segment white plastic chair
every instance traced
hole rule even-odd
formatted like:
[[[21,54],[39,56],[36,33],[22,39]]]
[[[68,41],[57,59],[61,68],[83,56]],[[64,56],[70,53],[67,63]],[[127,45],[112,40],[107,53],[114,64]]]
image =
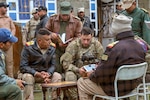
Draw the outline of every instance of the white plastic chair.
[[[124,65],[122,66],[117,70],[114,82],[115,96],[116,97],[108,96],[104,96],[97,94],[96,93],[93,97],[93,100],[97,99],[95,98],[97,97],[109,100],[116,100],[125,98],[133,96],[138,96],[139,94],[137,90],[136,89],[130,93],[126,95],[122,96],[118,96],[118,92],[117,81],[122,80],[133,80],[139,78],[143,77],[142,78],[142,82],[143,86],[144,93],[143,91],[144,100],[148,100],[146,98],[146,94],[145,81],[145,77],[147,69],[147,63],[145,62],[143,63],[131,65]]]

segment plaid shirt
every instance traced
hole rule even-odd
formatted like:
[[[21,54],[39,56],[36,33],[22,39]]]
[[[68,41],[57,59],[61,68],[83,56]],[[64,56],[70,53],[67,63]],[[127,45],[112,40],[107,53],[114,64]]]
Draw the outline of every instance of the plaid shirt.
[[[115,44],[110,45],[107,47],[105,52],[103,56],[102,55],[102,60],[99,64],[97,68],[93,74],[91,74],[90,79],[96,83],[101,86],[105,93],[110,96],[115,96],[114,85],[114,81],[117,69],[121,66],[127,64],[136,64],[141,63],[145,61],[145,53],[142,47],[134,38],[134,36],[132,32],[128,31],[129,32],[119,33],[116,37],[116,39],[120,41],[118,42],[113,43]],[[137,80],[134,80],[130,81],[119,81],[118,83],[118,87],[119,95],[124,95],[132,91],[139,83],[139,81]]]

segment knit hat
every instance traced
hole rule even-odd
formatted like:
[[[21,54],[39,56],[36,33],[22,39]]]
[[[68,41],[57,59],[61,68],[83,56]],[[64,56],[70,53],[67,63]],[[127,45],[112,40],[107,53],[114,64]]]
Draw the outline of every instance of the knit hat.
[[[130,17],[128,17],[124,15],[121,14],[119,15],[114,16],[110,29],[110,31],[114,34],[116,34],[127,31],[131,31],[132,29],[131,25],[132,21],[132,18]]]

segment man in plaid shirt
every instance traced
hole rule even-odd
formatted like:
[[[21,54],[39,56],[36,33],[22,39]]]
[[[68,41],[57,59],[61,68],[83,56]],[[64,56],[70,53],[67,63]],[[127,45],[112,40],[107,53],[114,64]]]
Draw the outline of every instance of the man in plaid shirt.
[[[117,41],[108,45],[105,52],[104,53],[101,61],[95,71],[87,72],[87,77],[89,78],[80,78],[77,83],[80,100],[92,100],[92,96],[95,94],[106,95],[113,96],[115,95],[114,88],[114,81],[116,73],[116,72],[120,66],[130,64],[136,64],[140,63],[145,62],[145,51],[141,45],[134,39],[134,35],[132,31],[131,30],[131,26],[132,18],[122,15],[119,15],[114,17],[111,28],[112,34],[113,32],[116,36],[116,39]],[[130,81],[120,81],[118,82],[118,86],[119,96],[127,94],[133,90],[139,83],[139,81],[137,80],[134,80]]]

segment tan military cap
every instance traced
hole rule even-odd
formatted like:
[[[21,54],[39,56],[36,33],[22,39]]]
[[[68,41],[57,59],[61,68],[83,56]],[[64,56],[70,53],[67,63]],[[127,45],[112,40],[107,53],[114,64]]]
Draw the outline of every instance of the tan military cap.
[[[135,0],[134,0],[122,0],[122,4],[123,2],[122,7],[122,8],[127,9],[131,7],[134,1],[135,3]]]

